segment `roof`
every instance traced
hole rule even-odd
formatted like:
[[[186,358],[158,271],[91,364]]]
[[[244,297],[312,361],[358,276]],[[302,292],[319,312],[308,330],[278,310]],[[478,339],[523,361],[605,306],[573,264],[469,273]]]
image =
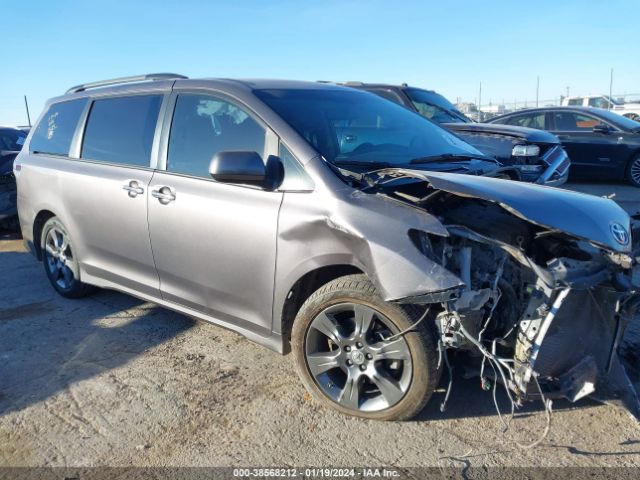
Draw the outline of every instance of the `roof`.
[[[580,112],[585,113],[589,113],[597,115],[602,113],[603,109],[594,107],[582,106],[551,106],[545,107],[530,108],[518,110],[501,115],[493,117],[488,122],[505,117],[529,113],[544,112],[552,110],[562,110]]]

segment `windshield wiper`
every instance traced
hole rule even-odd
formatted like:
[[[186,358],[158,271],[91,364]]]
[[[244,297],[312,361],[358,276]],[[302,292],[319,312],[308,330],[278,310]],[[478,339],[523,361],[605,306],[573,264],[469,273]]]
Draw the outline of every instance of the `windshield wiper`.
[[[429,156],[421,157],[412,159],[409,163],[412,164],[422,164],[439,162],[443,161],[463,161],[467,160],[476,159],[487,160],[488,158],[482,155],[459,154],[445,153],[444,154]]]

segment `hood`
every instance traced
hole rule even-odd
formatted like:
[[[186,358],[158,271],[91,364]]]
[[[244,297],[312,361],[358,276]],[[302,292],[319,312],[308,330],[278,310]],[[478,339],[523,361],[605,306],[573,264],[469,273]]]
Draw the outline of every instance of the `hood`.
[[[630,216],[613,201],[595,196],[544,186],[494,178],[444,173],[428,172],[412,170],[395,170],[395,172],[423,180],[429,183],[433,188],[461,196],[477,198],[497,203],[507,210],[521,218],[541,226],[566,233],[595,243],[614,251],[627,253],[631,251],[630,228]],[[626,243],[619,242],[614,235],[615,231],[620,239],[621,228],[627,239]]]
[[[478,123],[444,123],[442,126],[452,131],[457,132],[481,133],[502,135],[510,137],[522,139],[532,143],[541,143],[556,144],[560,143],[557,137],[547,131],[515,126],[498,124]]]

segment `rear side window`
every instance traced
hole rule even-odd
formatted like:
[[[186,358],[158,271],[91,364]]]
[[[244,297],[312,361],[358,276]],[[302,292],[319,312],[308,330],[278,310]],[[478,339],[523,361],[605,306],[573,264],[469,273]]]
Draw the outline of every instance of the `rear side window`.
[[[162,95],[144,95],[112,98],[97,100],[92,105],[85,131],[82,149],[81,157],[87,159],[134,166],[149,167],[152,144],[161,103]]]
[[[583,105],[583,99],[581,98],[575,98],[573,99],[569,99],[568,101],[568,105],[571,106],[579,106]]]
[[[77,126],[80,117],[87,103],[87,99],[79,99],[66,102],[58,103],[51,105],[40,121],[33,134],[30,144],[30,151],[33,153],[41,153],[68,156],[71,142]]]
[[[538,129],[544,129],[545,127],[544,121],[545,121],[545,113],[535,113],[533,114],[526,114],[512,117],[506,120],[506,124],[517,126]]]

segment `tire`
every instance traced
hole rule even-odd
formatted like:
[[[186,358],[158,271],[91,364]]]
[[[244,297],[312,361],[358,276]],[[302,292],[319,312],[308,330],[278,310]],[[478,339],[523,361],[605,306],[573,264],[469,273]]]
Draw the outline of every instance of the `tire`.
[[[318,402],[348,415],[377,420],[407,420],[421,411],[438,385],[440,374],[434,330],[427,327],[426,319],[408,333],[389,341],[383,341],[412,326],[425,313],[423,309],[409,305],[402,306],[384,301],[365,275],[348,275],[327,283],[310,296],[301,307],[294,322],[292,333],[292,347],[299,376],[307,389]]]
[[[74,247],[67,230],[57,217],[52,217],[43,225],[41,239],[42,258],[45,272],[53,288],[62,296],[68,298],[78,298],[86,296],[95,288],[80,281],[80,274],[79,263],[74,251]]]
[[[632,158],[627,167],[626,177],[628,182],[632,185],[636,187],[640,187],[640,153]]]

